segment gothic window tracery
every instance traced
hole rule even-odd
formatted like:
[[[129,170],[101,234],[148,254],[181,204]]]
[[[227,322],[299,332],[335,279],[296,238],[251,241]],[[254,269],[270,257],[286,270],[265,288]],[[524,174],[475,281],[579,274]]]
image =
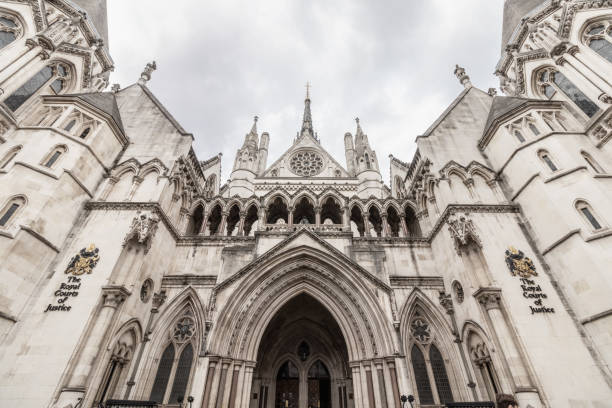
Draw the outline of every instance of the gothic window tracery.
[[[66,86],[70,78],[70,71],[67,66],[62,63],[55,62],[44,67],[37,73],[18,88],[4,100],[4,103],[10,110],[14,112],[20,107],[32,96],[40,91],[45,92],[44,88],[48,86],[50,91],[55,94],[59,94]]]
[[[317,152],[305,150],[307,151],[299,151],[292,156],[289,161],[291,171],[298,176],[307,177],[311,177],[320,173],[323,168],[323,158]]]
[[[13,42],[20,37],[23,31],[22,25],[20,21],[15,17],[5,12],[0,11],[0,50]]]
[[[572,102],[583,112],[589,117],[593,116],[599,111],[599,107],[581,90],[562,73],[550,67],[540,70],[536,75],[536,85],[539,92],[548,99],[552,99],[559,92]]]
[[[411,349],[411,360],[419,401],[421,405],[434,404],[444,404],[454,401],[452,391],[448,377],[443,356],[434,341],[433,329],[425,317],[417,312],[410,322],[409,331],[414,343]],[[435,392],[433,392],[435,386]]]
[[[485,343],[479,335],[473,332],[469,335],[468,340],[469,354],[474,365],[475,371],[477,378],[477,382],[483,390],[483,395],[488,395],[489,399],[494,399],[496,395],[500,392],[499,383],[489,350]]]
[[[605,20],[592,23],[584,30],[582,38],[583,43],[593,50],[608,61],[612,62],[612,20]]]
[[[160,358],[154,382],[151,391],[149,399],[160,404],[176,404],[178,400],[186,395],[193,365],[194,355],[194,343],[196,335],[196,324],[191,311],[186,311],[174,324],[170,330],[170,341],[165,348]]]

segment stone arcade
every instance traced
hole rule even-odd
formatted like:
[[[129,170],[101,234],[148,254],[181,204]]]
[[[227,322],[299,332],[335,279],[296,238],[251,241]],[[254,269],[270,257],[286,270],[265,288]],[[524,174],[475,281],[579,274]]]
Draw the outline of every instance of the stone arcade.
[[[269,133],[257,130],[267,119],[255,117],[234,160],[229,181],[221,186],[221,155],[202,161],[192,150],[193,139],[146,87],[158,65],[149,63],[138,81],[122,90],[117,84],[105,93],[113,63],[108,48],[105,0],[4,0],[0,8],[0,407],[92,408],[110,400],[151,401],[147,406],[215,408],[399,408],[401,394],[414,394],[416,407],[439,407],[452,402],[490,401],[499,393],[512,394],[523,408],[612,407],[612,276],[608,268],[612,260],[612,6],[610,0],[506,0],[501,58],[495,70],[505,96],[473,87],[465,70],[457,65],[455,73],[463,89],[438,119],[416,141],[418,149],[409,163],[390,156],[391,184],[383,183],[379,165],[383,165],[365,131],[367,123],[356,120],[354,133],[344,134],[346,158],[333,158],[324,148],[325,141],[342,135],[318,135],[308,92],[298,133],[281,157],[268,164]],[[281,143],[288,135],[273,135]]]

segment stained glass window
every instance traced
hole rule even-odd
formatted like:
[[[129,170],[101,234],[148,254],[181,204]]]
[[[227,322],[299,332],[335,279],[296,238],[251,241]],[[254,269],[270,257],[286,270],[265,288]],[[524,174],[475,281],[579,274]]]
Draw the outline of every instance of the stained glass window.
[[[178,363],[171,393],[169,398],[168,403],[172,404],[177,402],[179,397],[184,397],[189,379],[193,357],[193,348],[190,342],[185,347],[181,353]]]
[[[159,403],[163,403],[163,399],[165,394],[169,378],[173,363],[175,352],[173,344],[171,342],[166,348],[162,354],[153,386],[150,397],[149,399]]]
[[[415,381],[417,386],[418,395],[420,404],[433,404],[434,402],[431,386],[429,379],[425,360],[423,354],[417,345],[413,345],[411,353],[411,359],[415,377]]]
[[[55,151],[47,161],[44,165],[46,167],[52,167],[54,163],[55,163],[62,153],[60,152],[62,151]]]
[[[0,49],[6,46],[16,40],[20,36],[21,32],[21,27],[16,19],[7,15],[0,15]]]
[[[449,402],[453,402],[453,397],[444,362],[441,354],[437,347],[432,344],[429,351],[430,361],[439,398],[441,403],[445,404]]]
[[[515,137],[519,140],[520,143],[525,142],[525,139],[521,132],[519,130],[515,130],[514,133]]]
[[[66,125],[64,129],[65,131],[69,131],[73,128],[76,123],[76,120],[73,120],[71,121]]]
[[[86,127],[88,128],[84,129],[80,136],[81,139],[85,139],[90,132],[91,128],[90,127]]]
[[[610,37],[611,23],[609,20],[604,22],[599,22],[593,25],[586,30],[583,36],[583,42],[608,61],[612,62],[612,40]]]
[[[532,132],[535,136],[539,135],[540,133],[538,129],[533,123],[529,123],[529,127]]]
[[[565,95],[588,116],[591,117],[599,111],[599,107],[592,101],[578,88],[563,74],[551,68],[547,68],[537,76],[539,89],[549,100],[553,97],[557,89],[561,91]]]
[[[584,206],[585,207],[580,208],[581,211],[587,220],[588,220],[595,230],[597,230],[601,229],[601,226],[588,207]]]

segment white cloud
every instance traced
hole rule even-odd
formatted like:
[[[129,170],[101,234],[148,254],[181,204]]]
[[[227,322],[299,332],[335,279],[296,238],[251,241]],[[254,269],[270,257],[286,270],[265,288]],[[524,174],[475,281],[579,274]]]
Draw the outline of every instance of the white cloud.
[[[146,62],[155,59],[159,66],[148,86],[184,127],[196,136],[195,150],[202,161],[220,152],[224,154],[224,177],[228,176],[236,149],[240,147],[255,114],[260,116],[258,128],[271,134],[270,164],[289,147],[301,122],[305,82],[310,80],[314,125],[324,145],[340,162],[344,163],[343,136],[346,131],[355,132],[354,116],[359,116],[373,148],[377,151],[384,178],[388,179],[388,153],[410,162],[415,149],[414,139],[434,121],[462,89],[452,72],[456,62],[465,67],[475,86],[485,89],[498,85],[492,73],[500,51],[502,0],[431,0],[423,2],[413,0],[367,1],[363,0],[291,1],[282,0],[248,1],[226,0],[222,2],[187,0],[175,0],[169,8],[167,2],[138,0],[111,0],[109,6],[110,50],[117,67],[110,80],[126,86],[136,81]]]

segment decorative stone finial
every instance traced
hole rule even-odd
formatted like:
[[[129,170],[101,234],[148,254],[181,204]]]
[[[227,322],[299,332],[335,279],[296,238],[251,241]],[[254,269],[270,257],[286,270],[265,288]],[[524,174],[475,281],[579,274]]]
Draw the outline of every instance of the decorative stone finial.
[[[454,73],[459,80],[460,82],[466,89],[471,87],[472,85],[470,81],[470,77],[466,74],[465,69],[461,67],[457,64],[454,71]]]
[[[488,90],[488,94],[491,96],[496,96],[497,94],[497,90],[494,88],[489,88]]]
[[[306,86],[305,84],[306,90],[306,99],[310,99],[309,95],[309,91],[311,86],[309,82],[307,80]]]
[[[111,90],[114,93],[116,93],[121,89],[120,84],[116,83],[112,85]]]
[[[154,70],[156,70],[156,62],[154,61],[150,63],[147,63],[138,81],[139,84],[144,85],[151,79],[151,75]]]

